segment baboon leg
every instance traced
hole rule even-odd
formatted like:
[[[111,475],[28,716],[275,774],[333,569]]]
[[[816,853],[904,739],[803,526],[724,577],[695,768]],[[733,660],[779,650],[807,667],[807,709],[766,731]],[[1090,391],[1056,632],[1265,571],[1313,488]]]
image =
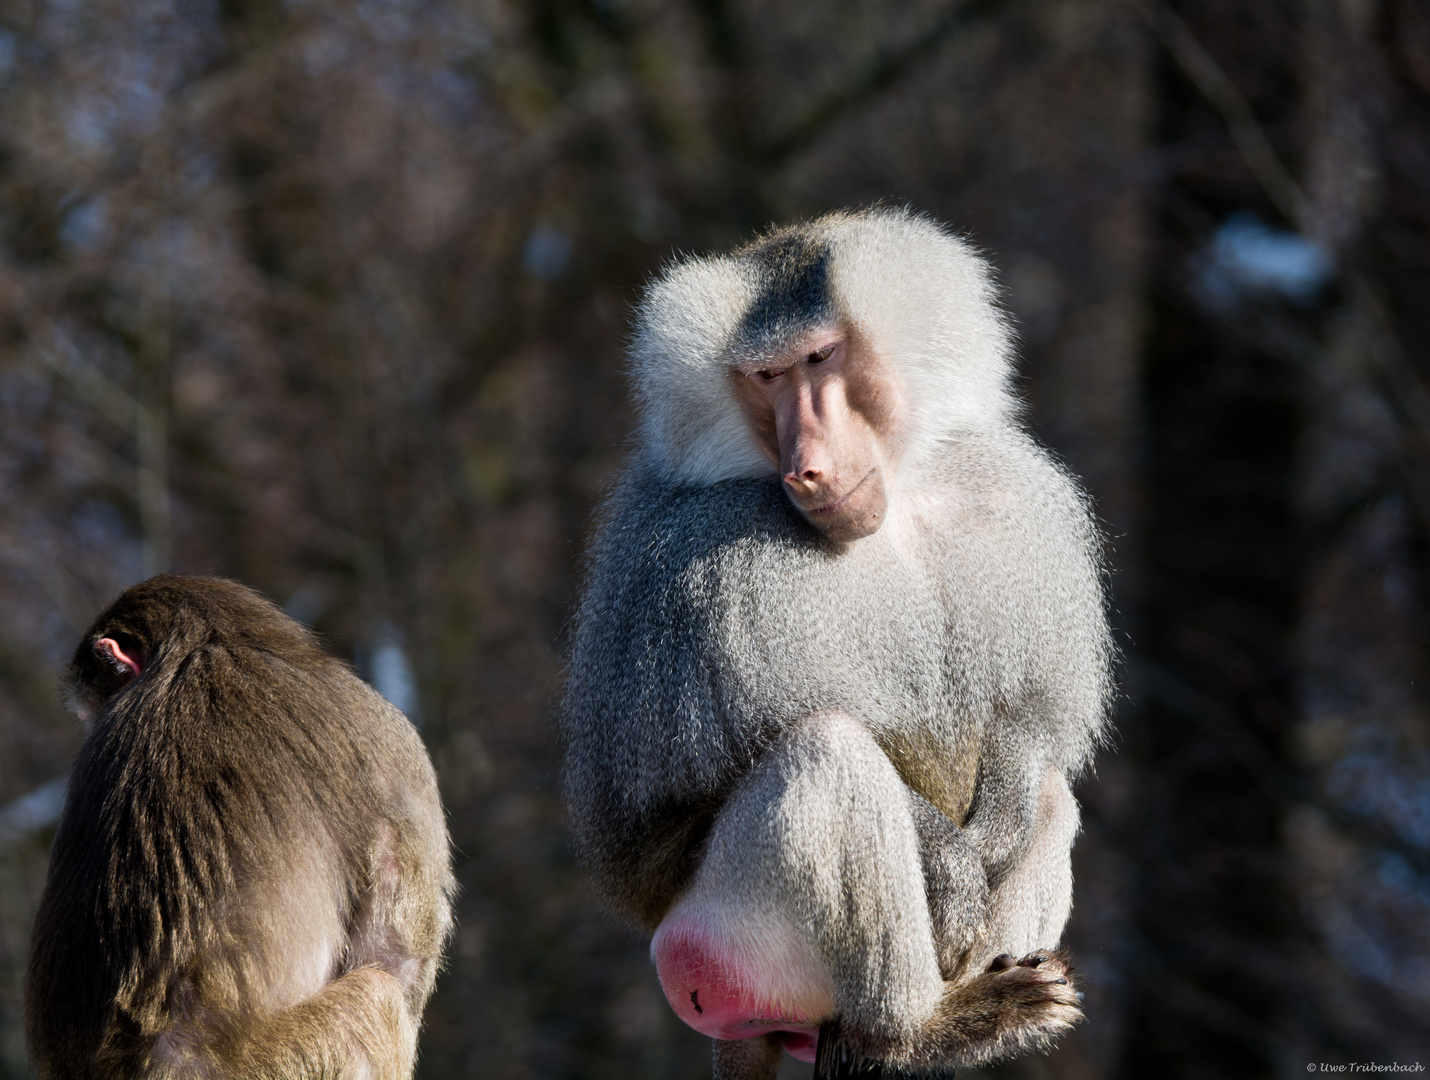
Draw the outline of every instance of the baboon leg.
[[[1076,996],[1061,957],[993,962],[998,940],[971,943],[970,954],[987,958],[946,982],[926,884],[917,803],[864,724],[844,714],[832,711],[810,717],[770,751],[720,811],[695,880],[658,929],[651,947],[668,1001],[686,1023],[719,1039],[745,1032],[783,1031],[787,1040],[837,1018],[841,1056],[918,1072],[986,1061],[1017,1049],[1041,1046],[1080,1018]],[[982,870],[958,859],[939,869],[939,878]],[[950,881],[946,888],[976,899],[977,889]],[[965,913],[983,928],[983,905],[973,903]],[[1057,797],[1047,811],[1061,822]]]
[[[777,1030],[803,1034],[811,1060],[813,1030],[834,1016],[883,1049],[900,1045],[937,1013],[944,991],[912,801],[897,771],[863,724],[845,714],[832,711],[811,716],[772,748],[719,812],[694,881],[657,930],[651,947],[668,1001],[685,1023],[716,1038]]]

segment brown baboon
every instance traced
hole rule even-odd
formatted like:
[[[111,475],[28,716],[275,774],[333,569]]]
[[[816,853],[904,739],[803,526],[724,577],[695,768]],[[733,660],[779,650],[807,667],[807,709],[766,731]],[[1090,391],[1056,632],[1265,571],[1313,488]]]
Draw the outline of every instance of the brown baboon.
[[[128,589],[100,616],[78,646],[70,672],[71,702],[89,732],[72,772],[36,924],[27,978],[26,1024],[33,1064],[42,1077],[406,1078],[412,1073],[419,1024],[451,922],[453,883],[445,824],[434,773],[420,738],[406,718],[321,647],[311,633],[252,590],[224,579],[164,575]]]

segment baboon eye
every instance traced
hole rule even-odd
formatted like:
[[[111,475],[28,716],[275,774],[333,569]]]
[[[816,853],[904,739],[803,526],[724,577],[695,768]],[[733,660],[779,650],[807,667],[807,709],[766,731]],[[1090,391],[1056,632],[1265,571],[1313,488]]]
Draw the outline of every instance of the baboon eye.
[[[757,372],[758,376],[765,381],[770,381],[781,376],[785,373],[785,369],[771,369]]]
[[[836,348],[832,344],[809,354],[807,358],[807,363],[812,364],[820,363],[828,359]]]

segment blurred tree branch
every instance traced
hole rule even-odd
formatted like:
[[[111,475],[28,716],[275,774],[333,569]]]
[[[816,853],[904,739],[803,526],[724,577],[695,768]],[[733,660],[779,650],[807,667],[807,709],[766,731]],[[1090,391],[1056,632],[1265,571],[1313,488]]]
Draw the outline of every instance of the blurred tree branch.
[[[1302,190],[1276,153],[1246,98],[1193,33],[1179,14],[1162,0],[1130,0],[1133,5],[1190,80],[1223,118],[1243,159],[1266,194],[1288,221],[1300,228],[1303,223],[1305,201]]]
[[[777,166],[816,140],[844,116],[871,101],[910,75],[920,62],[933,54],[959,31],[991,17],[1009,5],[1009,0],[966,0],[945,13],[909,43],[878,57],[860,74],[848,84],[828,94],[809,107],[787,130],[762,148],[761,155],[767,165]]]
[[[43,336],[31,336],[31,354],[76,389],[82,397],[131,438],[137,438],[143,424],[146,407],[87,358],[64,331],[52,321],[44,320],[41,328]]]
[[[150,575],[168,568],[170,541],[167,418],[161,391],[148,385],[162,378],[163,357],[148,354],[150,346],[140,345],[147,350],[138,379],[146,389],[147,403],[130,394],[90,361],[56,323],[47,322],[41,339],[32,339],[31,353],[50,370],[63,378],[101,413],[135,442],[138,463],[135,474],[135,492],[145,548],[145,574]],[[156,331],[146,326],[145,340]]]
[[[1285,805],[1312,805],[1342,830],[1364,844],[1394,852],[1430,885],[1430,854],[1373,821],[1353,813],[1327,799],[1279,761],[1277,757],[1262,746],[1228,709],[1188,685],[1166,668],[1142,658],[1129,656],[1126,661],[1127,676],[1136,691],[1146,695],[1180,716],[1198,724],[1245,766],[1247,773]]]

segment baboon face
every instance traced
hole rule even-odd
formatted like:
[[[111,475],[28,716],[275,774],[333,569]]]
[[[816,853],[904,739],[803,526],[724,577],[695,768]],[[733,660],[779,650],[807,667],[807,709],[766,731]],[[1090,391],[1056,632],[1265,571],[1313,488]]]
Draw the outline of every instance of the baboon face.
[[[803,516],[833,542],[851,542],[878,531],[887,514],[890,486],[898,461],[902,433],[907,427],[907,408],[898,374],[864,341],[849,329],[835,325],[803,333],[773,354],[736,365],[734,379],[736,392],[760,449],[778,469],[787,494]]]

